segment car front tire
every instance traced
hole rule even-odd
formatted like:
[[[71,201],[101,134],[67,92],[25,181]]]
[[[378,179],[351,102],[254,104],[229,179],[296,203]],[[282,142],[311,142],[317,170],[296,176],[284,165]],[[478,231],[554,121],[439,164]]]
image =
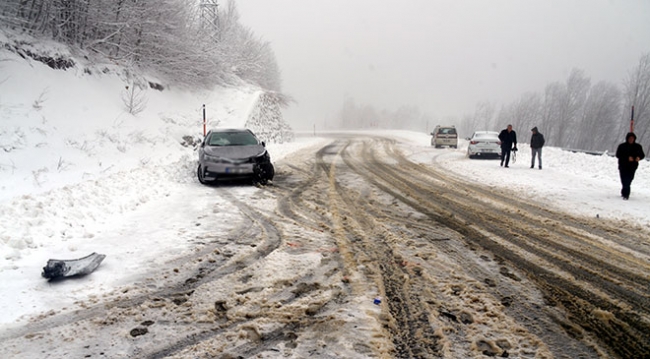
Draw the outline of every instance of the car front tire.
[[[199,165],[197,169],[197,177],[200,183],[206,185],[211,183],[211,181],[207,181],[204,177],[203,169],[201,165]]]
[[[256,167],[254,171],[254,182],[261,185],[267,185],[269,181],[273,180],[275,172],[274,167],[271,163],[263,163]]]

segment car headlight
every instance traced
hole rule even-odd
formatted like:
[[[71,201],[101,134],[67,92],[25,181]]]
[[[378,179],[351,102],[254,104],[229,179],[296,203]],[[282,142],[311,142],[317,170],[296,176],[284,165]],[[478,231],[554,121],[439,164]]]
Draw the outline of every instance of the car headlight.
[[[204,159],[213,162],[222,162],[222,158],[217,156],[210,155],[206,153],[204,153]]]
[[[269,151],[264,151],[263,153],[259,155],[254,157],[254,161],[257,163],[266,163],[270,162],[270,156],[268,152]]]

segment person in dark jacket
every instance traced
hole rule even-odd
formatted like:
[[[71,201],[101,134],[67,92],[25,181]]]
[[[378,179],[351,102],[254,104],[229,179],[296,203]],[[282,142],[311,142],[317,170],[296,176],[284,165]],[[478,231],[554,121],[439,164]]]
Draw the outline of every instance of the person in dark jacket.
[[[616,157],[618,158],[618,167],[622,185],[621,196],[628,201],[631,189],[631,184],[634,178],[635,172],[638,167],[639,162],[645,158],[645,155],[641,145],[635,142],[636,140],[636,136],[633,132],[629,132],[626,136],[626,141],[618,146],[616,153]]]
[[[508,168],[510,159],[511,152],[512,150],[517,151],[517,145],[516,132],[512,129],[512,125],[509,124],[506,129],[502,130],[499,135],[501,150],[502,151],[501,158],[501,166],[504,166],[504,159],[505,161],[505,167]]]
[[[545,140],[543,134],[539,133],[537,127],[535,127],[531,130],[533,135],[531,136],[530,145],[532,153],[531,169],[534,168],[536,155],[538,157],[539,169],[542,170],[542,147],[544,146]]]

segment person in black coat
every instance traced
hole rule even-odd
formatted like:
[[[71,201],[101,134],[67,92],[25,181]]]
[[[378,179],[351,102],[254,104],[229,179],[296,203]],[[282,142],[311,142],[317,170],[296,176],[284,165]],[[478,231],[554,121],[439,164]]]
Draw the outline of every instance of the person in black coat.
[[[531,169],[534,168],[535,161],[535,157],[538,156],[539,169],[542,170],[542,148],[545,142],[544,136],[539,132],[537,127],[535,127],[531,130],[533,135],[531,136],[530,145],[532,153]]]
[[[517,151],[517,145],[516,132],[512,129],[512,125],[509,124],[506,129],[502,130],[499,135],[501,150],[502,151],[501,158],[501,165],[503,167],[505,159],[505,167],[508,168],[510,159],[511,150]]]
[[[641,145],[635,142],[636,140],[636,136],[633,132],[629,132],[626,136],[626,141],[618,146],[616,153],[616,157],[618,158],[618,167],[622,185],[621,196],[628,201],[631,189],[631,184],[634,178],[635,172],[638,167],[639,162],[645,158],[645,155]]]

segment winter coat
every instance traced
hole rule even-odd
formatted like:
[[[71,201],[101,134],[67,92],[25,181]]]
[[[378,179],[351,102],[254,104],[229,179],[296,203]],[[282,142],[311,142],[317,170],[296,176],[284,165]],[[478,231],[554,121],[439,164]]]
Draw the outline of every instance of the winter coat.
[[[626,135],[626,141],[618,146],[616,153],[616,157],[618,158],[618,166],[619,170],[626,171],[630,171],[634,172],[638,167],[638,161],[629,161],[629,157],[637,158],[638,156],[642,161],[645,157],[645,155],[641,145],[635,142],[631,143],[627,141],[629,137],[633,137],[636,141],[636,136],[631,132]]]
[[[532,129],[533,133],[531,137],[530,144],[531,148],[535,149],[544,147],[545,140],[543,134],[539,133],[537,129],[537,127],[536,127]]]
[[[513,130],[509,133],[506,128],[500,132],[499,137],[499,138],[501,142],[501,148],[504,150],[508,150],[512,148],[516,148],[517,146],[516,132]]]

